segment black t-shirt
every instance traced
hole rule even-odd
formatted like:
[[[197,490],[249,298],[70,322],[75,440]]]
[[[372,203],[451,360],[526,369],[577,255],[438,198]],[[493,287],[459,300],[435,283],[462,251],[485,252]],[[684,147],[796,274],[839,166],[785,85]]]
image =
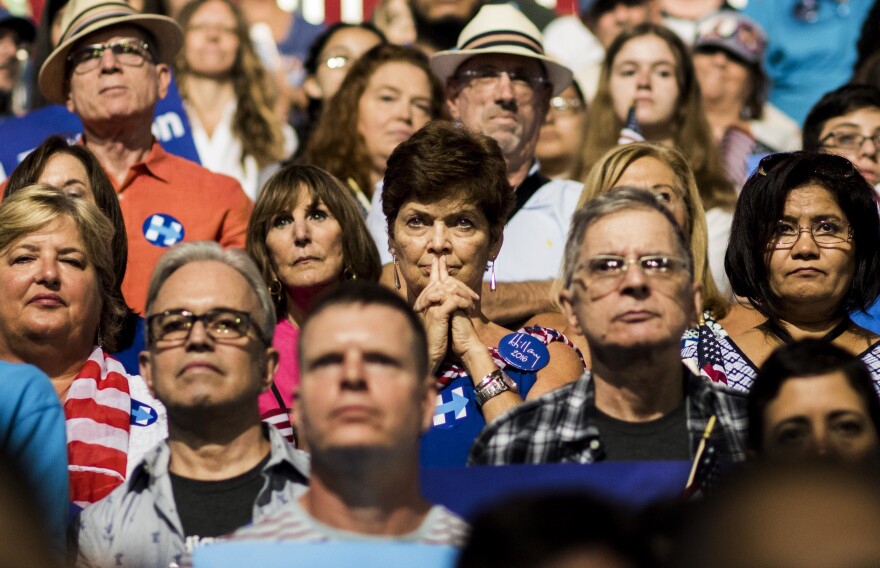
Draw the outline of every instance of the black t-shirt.
[[[171,485],[178,514],[187,540],[194,536],[196,540],[203,538],[223,536],[251,522],[254,504],[258,495],[264,484],[264,479],[261,474],[271,454],[267,454],[255,467],[241,475],[229,479],[216,481],[207,481],[185,478],[170,472]]]
[[[689,439],[684,401],[676,409],[669,414],[653,421],[640,423],[621,421],[605,414],[596,408],[596,420],[607,461],[616,461],[686,460],[690,458]]]

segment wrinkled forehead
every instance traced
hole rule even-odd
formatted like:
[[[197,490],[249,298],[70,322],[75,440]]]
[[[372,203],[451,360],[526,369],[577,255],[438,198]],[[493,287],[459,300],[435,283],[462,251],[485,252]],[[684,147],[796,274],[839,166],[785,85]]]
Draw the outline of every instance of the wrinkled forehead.
[[[86,35],[74,44],[72,49],[75,50],[85,46],[125,39],[138,39],[150,42],[153,38],[142,28],[128,24],[115,25],[95,31]]]
[[[539,60],[529,57],[511,54],[482,54],[470,58],[465,61],[458,67],[457,72],[465,70],[491,69],[507,71],[516,71],[534,76],[546,77],[546,72],[543,66]]]

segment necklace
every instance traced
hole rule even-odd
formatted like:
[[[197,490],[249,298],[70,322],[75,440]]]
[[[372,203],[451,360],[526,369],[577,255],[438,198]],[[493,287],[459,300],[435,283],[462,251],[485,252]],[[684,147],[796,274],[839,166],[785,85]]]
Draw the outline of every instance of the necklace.
[[[776,320],[769,320],[762,325],[766,331],[773,335],[785,344],[789,344],[795,341],[788,331],[783,328]],[[848,328],[850,324],[850,320],[848,316],[842,319],[838,324],[818,340],[822,341],[832,342],[844,333]]]

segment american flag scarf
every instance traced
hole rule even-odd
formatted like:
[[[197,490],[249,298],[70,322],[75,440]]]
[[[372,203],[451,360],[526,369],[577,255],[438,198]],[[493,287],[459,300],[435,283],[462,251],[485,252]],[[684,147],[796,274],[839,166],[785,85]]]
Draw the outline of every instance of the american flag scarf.
[[[129,388],[129,377],[121,363],[103,351],[101,347],[95,347],[91,355],[71,385],[64,407],[66,422],[70,499],[81,508],[102,499],[125,480],[129,442],[131,411],[131,398]]]

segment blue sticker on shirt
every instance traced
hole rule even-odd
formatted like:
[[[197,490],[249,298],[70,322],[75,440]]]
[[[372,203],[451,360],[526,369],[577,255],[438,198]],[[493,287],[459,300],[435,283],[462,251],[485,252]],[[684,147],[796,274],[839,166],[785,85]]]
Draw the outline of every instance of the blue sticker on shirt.
[[[155,423],[158,418],[158,413],[154,408],[147,404],[131,398],[131,408],[130,425],[145,427]]]
[[[467,407],[469,400],[465,395],[462,387],[442,390],[436,397],[436,405],[433,420],[433,426],[437,428],[446,429],[452,428],[456,426],[467,417]]]
[[[157,213],[152,215],[145,220],[142,229],[145,239],[153,245],[161,247],[170,247],[183,240],[185,232],[183,224],[175,218],[166,214]]]
[[[498,346],[498,351],[501,358],[514,368],[524,371],[534,372],[544,368],[549,362],[549,352],[545,344],[539,339],[525,333],[512,333],[503,337]]]

